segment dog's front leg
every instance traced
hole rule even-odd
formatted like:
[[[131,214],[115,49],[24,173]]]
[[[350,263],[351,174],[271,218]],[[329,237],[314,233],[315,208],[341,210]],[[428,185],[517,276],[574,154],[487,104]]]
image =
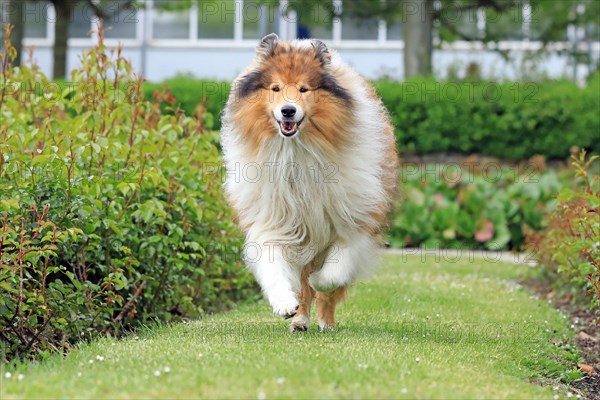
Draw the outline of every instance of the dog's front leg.
[[[291,265],[286,259],[281,246],[276,243],[268,242],[247,242],[244,251],[244,255],[246,263],[257,280],[269,302],[272,307],[275,314],[288,318],[293,317],[299,307],[298,294],[300,287],[300,275],[301,271]]]

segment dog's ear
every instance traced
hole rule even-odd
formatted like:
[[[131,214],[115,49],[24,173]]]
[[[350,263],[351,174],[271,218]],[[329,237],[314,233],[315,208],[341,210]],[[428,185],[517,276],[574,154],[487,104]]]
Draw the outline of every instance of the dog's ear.
[[[316,39],[311,40],[311,44],[314,49],[316,53],[316,57],[320,62],[322,66],[326,66],[330,64],[331,60],[331,55],[325,43]]]
[[[264,58],[270,57],[273,54],[279,40],[279,38],[276,33],[271,33],[263,37],[256,49],[257,56]]]

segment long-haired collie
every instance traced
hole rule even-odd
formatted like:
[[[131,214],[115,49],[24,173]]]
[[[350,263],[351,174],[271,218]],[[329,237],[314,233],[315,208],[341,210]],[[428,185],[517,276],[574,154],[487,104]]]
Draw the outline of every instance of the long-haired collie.
[[[334,309],[345,296],[347,287],[357,279],[366,275],[376,261],[393,196],[396,190],[398,162],[393,131],[386,111],[372,87],[322,42],[317,40],[282,41],[273,33],[262,39],[257,48],[255,59],[235,80],[222,118],[221,138],[226,170],[225,189],[240,225],[247,235],[243,253],[245,262],[259,283],[274,312],[291,320],[290,331],[303,331],[309,328],[311,303],[316,299],[318,325],[322,330],[335,328]]]

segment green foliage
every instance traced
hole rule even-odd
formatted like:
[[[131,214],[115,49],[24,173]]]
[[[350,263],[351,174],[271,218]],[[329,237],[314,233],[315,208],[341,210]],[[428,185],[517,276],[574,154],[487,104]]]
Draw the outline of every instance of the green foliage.
[[[35,68],[10,68],[8,62],[12,57],[10,43],[6,43],[0,85],[0,306],[0,341],[6,346],[4,357],[42,355],[53,349],[63,350],[78,339],[104,332],[116,332],[144,321],[157,319],[168,320],[176,316],[196,316],[228,308],[236,301],[255,294],[255,287],[238,257],[241,238],[233,226],[215,174],[202,174],[219,168],[220,162],[216,133],[204,129],[204,121],[178,113],[163,115],[158,104],[171,98],[168,93],[158,92],[154,103],[141,100],[141,79],[135,77],[120,50],[110,53],[104,47],[101,30],[99,44],[82,57],[82,67],[72,72],[72,84],[63,90]]]
[[[570,81],[552,81],[523,83],[469,82],[447,82],[424,79],[403,83],[388,81],[375,82],[375,86],[391,116],[395,129],[400,152],[423,154],[442,152],[476,153],[516,160],[527,158],[540,153],[550,159],[563,159],[569,156],[569,146],[576,146],[600,153],[600,143],[597,139],[597,134],[600,130],[600,98],[597,94],[600,90],[600,76],[596,75],[585,88],[580,88]],[[163,110],[173,113],[179,106],[188,116],[208,111],[205,123],[207,128],[220,129],[219,116],[225,104],[230,88],[228,83],[177,77],[158,84],[147,83],[143,85],[145,98],[149,100],[165,86],[175,95],[172,102],[163,102]]]
[[[429,165],[422,169],[413,166],[404,168],[401,175],[401,198],[392,219],[389,234],[393,247],[420,246],[428,248],[460,248],[498,250],[513,249],[520,250],[523,244],[526,230],[542,230],[544,212],[553,206],[551,200],[561,186],[556,173],[550,170],[540,174],[530,170],[502,168],[495,164],[486,165],[483,170],[467,163],[467,167],[459,165]]]
[[[228,97],[230,89],[230,83],[226,82],[218,82],[206,80],[197,80],[184,76],[179,76],[165,81],[161,83],[153,83],[145,82],[143,85],[144,99],[151,100],[166,87],[173,96],[173,98],[162,102],[162,106],[163,112],[172,113],[178,108],[184,111],[187,115],[194,116],[199,114],[205,118],[205,128],[218,130],[220,127],[220,115],[224,107]]]
[[[576,146],[596,152],[600,152],[600,143],[597,136],[600,129],[600,96],[600,80],[594,79],[583,89],[568,81],[549,81],[536,83],[454,82],[434,81],[430,79],[418,79],[410,82],[379,82],[375,85],[391,115],[395,129],[400,152],[413,152],[420,154],[443,152],[476,153],[518,160],[541,154],[551,159],[568,157],[570,146]]]
[[[567,292],[577,300],[585,300],[593,308],[600,308],[600,177],[589,172],[597,156],[587,157],[583,150],[579,155],[572,155],[572,164],[577,178],[574,182],[574,186],[562,189],[557,197],[558,205],[554,211],[548,217],[548,226],[545,231],[537,235],[532,235],[529,239],[530,245],[535,248],[542,263],[557,289],[562,292]]]

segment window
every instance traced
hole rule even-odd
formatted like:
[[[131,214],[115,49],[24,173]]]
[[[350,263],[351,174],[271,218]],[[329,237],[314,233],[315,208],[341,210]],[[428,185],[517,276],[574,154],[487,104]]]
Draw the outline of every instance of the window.
[[[137,25],[141,23],[137,16],[137,8],[127,7],[128,0],[110,0],[104,9],[107,16],[107,18],[104,22],[106,38],[127,39],[136,39]]]
[[[234,23],[236,14],[235,5],[235,0],[198,0],[198,38],[223,39],[232,39],[234,36]]]
[[[323,3],[317,2],[296,9],[297,13],[297,37],[301,39],[312,38],[331,40],[333,36],[333,19],[330,11]]]
[[[272,32],[279,32],[279,21],[280,15],[278,1],[272,0],[263,1],[253,0],[244,0],[243,5],[242,14],[244,23],[243,24],[243,37],[246,39],[259,39]]]
[[[94,28],[99,20],[95,14],[94,10],[89,5],[79,1],[75,6],[72,13],[69,31],[69,38],[85,38],[89,37],[89,33],[92,28],[92,22],[94,22]]]
[[[501,11],[497,11],[491,8],[486,8],[485,12],[486,16],[486,36],[493,40],[518,40],[523,39],[523,35],[522,22],[523,22],[522,11],[520,7],[514,7]]]
[[[342,40],[378,40],[378,28],[379,24],[377,18],[370,18],[362,19],[345,17],[342,21]]]
[[[387,25],[387,40],[389,40],[398,41],[403,39],[402,30],[402,26],[401,22],[394,21],[396,22],[388,22]]]
[[[155,0],[153,14],[153,38],[158,39],[185,39],[189,38],[190,15],[190,9],[185,7],[185,3],[180,0]]]
[[[472,8],[458,11],[455,9],[449,8],[449,10],[446,14],[446,19],[449,25],[453,26],[459,39],[477,39],[480,35],[480,31],[478,27],[478,18],[479,8]]]
[[[49,3],[43,2],[26,1],[20,5],[23,7],[24,33],[24,37],[29,38],[47,38],[47,27]],[[16,4],[10,6],[13,7],[18,5]]]

